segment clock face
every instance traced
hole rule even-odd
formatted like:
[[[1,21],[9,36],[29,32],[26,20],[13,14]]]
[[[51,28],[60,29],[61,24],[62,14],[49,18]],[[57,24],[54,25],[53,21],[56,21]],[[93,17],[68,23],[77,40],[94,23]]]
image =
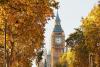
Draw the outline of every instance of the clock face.
[[[60,37],[56,37],[55,41],[58,45],[62,43],[62,38]]]

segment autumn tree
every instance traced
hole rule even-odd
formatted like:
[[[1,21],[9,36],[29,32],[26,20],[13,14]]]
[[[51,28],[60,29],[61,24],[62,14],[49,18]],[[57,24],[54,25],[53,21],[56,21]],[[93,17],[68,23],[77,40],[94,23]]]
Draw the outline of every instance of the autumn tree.
[[[3,48],[4,39],[4,35],[3,37],[4,33],[3,34],[4,30],[4,25],[6,22],[7,26],[6,24],[7,29],[6,27],[7,34],[6,32],[7,39],[6,37],[7,43],[7,63],[8,67],[14,67],[12,66],[16,67],[20,66],[21,67],[31,67],[31,62],[34,58],[39,49],[43,45],[44,35],[43,35],[45,30],[44,27],[48,19],[53,16],[53,11],[52,7],[56,7],[57,3],[53,0],[0,0],[0,44]],[[1,55],[0,59],[2,57]]]
[[[88,67],[88,62],[89,64],[88,57],[88,50],[86,45],[85,47],[85,39],[83,33],[82,28],[77,28],[79,29],[75,29],[75,32],[69,35],[69,36],[66,41],[68,46],[72,47],[71,48],[71,50],[73,54],[71,55],[75,55],[74,58],[73,62],[73,66],[75,67],[79,66],[77,67]]]
[[[83,19],[83,25],[82,23],[83,29],[83,30],[85,38],[85,43],[89,50],[89,52],[95,54],[95,56],[97,59],[98,56],[98,60],[96,59],[98,61],[95,62],[95,64],[99,65],[98,67],[100,66],[99,64],[100,64],[100,57],[99,59],[100,55],[100,45],[99,47],[100,43],[100,33],[99,35],[100,31],[100,4],[95,5],[94,7],[86,18]],[[95,61],[95,60],[94,59],[94,61]]]

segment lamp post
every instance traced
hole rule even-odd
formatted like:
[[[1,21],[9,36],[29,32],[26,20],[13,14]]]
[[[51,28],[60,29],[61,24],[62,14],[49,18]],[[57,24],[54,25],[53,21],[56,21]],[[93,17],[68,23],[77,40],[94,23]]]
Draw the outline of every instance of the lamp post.
[[[93,67],[93,53],[89,53],[89,67]]]
[[[99,62],[100,64],[99,59],[100,61],[98,53],[99,52],[100,44],[100,43],[97,43],[97,51],[96,55],[95,60],[96,67],[100,67],[100,65]]]

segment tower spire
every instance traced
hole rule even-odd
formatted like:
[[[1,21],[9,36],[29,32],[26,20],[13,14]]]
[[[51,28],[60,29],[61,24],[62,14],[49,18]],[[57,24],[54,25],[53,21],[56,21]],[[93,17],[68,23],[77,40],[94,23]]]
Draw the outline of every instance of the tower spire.
[[[53,32],[63,32],[60,22],[61,22],[58,12],[58,8],[57,10],[57,13],[55,21],[55,26]]]
[[[60,19],[58,12],[58,10],[57,8],[57,13],[55,23],[56,21],[56,25],[60,25],[61,20]]]

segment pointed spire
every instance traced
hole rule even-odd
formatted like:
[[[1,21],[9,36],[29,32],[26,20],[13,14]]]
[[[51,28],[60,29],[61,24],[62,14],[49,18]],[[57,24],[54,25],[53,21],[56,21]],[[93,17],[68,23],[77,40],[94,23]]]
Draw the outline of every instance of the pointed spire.
[[[55,23],[56,21],[56,25],[60,25],[61,20],[60,19],[58,12],[58,10],[57,8],[57,13]]]
[[[60,22],[61,22],[58,12],[58,8],[57,10],[57,13],[55,22],[55,26],[53,32],[63,32]]]

